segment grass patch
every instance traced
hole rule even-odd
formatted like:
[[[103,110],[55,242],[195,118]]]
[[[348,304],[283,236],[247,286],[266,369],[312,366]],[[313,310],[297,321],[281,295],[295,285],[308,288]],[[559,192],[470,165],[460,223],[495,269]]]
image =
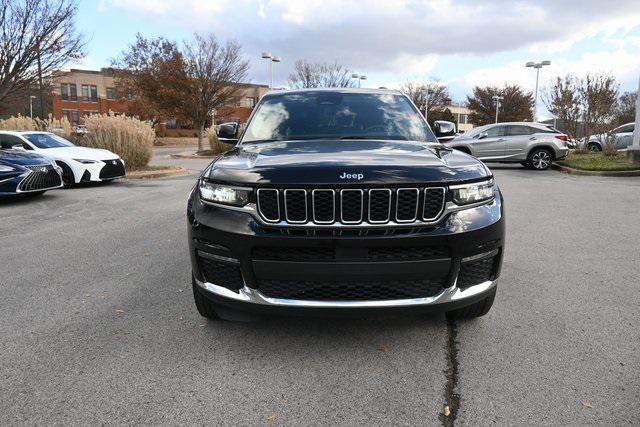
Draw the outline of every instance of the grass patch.
[[[575,169],[591,171],[619,171],[640,170],[640,164],[631,163],[627,159],[625,153],[619,153],[615,156],[606,156],[602,153],[596,153],[578,154],[571,152],[567,158],[557,162],[560,165],[570,167]]]

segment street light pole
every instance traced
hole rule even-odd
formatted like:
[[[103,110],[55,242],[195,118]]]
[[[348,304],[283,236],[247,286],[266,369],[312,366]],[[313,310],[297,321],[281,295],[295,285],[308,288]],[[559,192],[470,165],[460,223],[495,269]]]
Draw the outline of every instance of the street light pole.
[[[527,67],[531,67],[536,69],[536,81],[535,85],[534,106],[533,121],[536,122],[537,110],[538,89],[539,75],[540,69],[544,66],[550,65],[552,61],[546,60],[537,63],[532,61],[526,63],[525,66]]]
[[[35,97],[37,96],[31,95],[29,99],[30,117],[32,120],[33,118],[33,99],[37,98]]]
[[[360,74],[354,73],[350,76],[354,79],[357,79],[358,81],[358,88],[361,88],[361,81],[367,79],[367,76],[363,74]]]
[[[496,105],[496,112],[495,119],[495,123],[498,123],[498,114],[500,105],[500,101],[505,97],[502,96],[495,95],[492,97]]]
[[[280,56],[274,56],[272,53],[268,52],[262,52],[261,58],[266,59],[269,61],[269,69],[270,81],[269,88],[272,89],[273,87],[273,63],[276,62],[281,62],[281,59],[282,60]]]

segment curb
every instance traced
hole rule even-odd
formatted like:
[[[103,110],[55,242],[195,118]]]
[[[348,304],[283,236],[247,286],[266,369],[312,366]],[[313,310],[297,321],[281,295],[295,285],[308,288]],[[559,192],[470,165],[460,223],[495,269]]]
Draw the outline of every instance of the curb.
[[[189,171],[183,168],[167,171],[158,171],[132,172],[126,175],[126,179],[153,179],[160,178],[181,176],[188,175]]]
[[[640,176],[640,170],[620,171],[594,171],[582,170],[560,165],[553,163],[551,166],[552,169],[557,170],[563,173],[585,176],[594,176],[617,177],[635,177]]]
[[[190,151],[187,151],[183,152],[169,155],[170,158],[194,159],[214,159],[220,156],[218,155],[211,155],[203,156],[195,154],[195,152]]]

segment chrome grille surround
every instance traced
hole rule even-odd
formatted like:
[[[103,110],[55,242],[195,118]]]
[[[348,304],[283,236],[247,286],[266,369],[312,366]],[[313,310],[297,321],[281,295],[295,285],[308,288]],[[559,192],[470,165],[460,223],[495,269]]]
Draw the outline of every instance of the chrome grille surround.
[[[414,226],[436,224],[448,211],[458,209],[446,202],[447,194],[446,187],[439,186],[433,187],[426,187],[377,188],[363,189],[352,188],[338,189],[323,188],[313,189],[292,188],[288,189],[262,188],[257,190],[257,200],[254,206],[259,219],[266,223],[279,226],[333,226],[337,227],[362,226]],[[377,204],[375,218],[371,216],[374,196]],[[437,215],[428,217],[424,214],[434,212],[439,207]],[[399,218],[398,211],[402,208],[404,203],[404,215]],[[304,194],[304,218],[302,214],[302,194]],[[388,207],[388,214],[384,218],[381,212]],[[277,195],[277,210],[273,207]],[[238,210],[250,210],[250,205]],[[269,216],[277,212],[278,218]],[[405,202],[398,202],[401,197]]]

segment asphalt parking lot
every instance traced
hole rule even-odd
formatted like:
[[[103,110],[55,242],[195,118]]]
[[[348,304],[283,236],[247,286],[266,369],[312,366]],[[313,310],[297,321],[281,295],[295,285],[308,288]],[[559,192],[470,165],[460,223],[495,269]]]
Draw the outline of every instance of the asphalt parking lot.
[[[448,325],[443,316],[373,317],[362,319],[312,319],[271,318],[252,323],[211,322],[199,317],[192,301],[186,234],[185,204],[194,176],[145,181],[134,180],[48,193],[40,198],[0,204],[0,424],[384,424],[441,424],[445,401],[459,402],[453,414],[456,424],[640,424],[640,180],[563,175],[555,171],[535,172],[516,166],[491,166],[505,195],[507,218],[507,249],[496,302],[490,314],[479,320]],[[194,173],[207,163],[193,160],[170,161],[164,157],[171,149],[160,150],[153,162],[187,165]]]

